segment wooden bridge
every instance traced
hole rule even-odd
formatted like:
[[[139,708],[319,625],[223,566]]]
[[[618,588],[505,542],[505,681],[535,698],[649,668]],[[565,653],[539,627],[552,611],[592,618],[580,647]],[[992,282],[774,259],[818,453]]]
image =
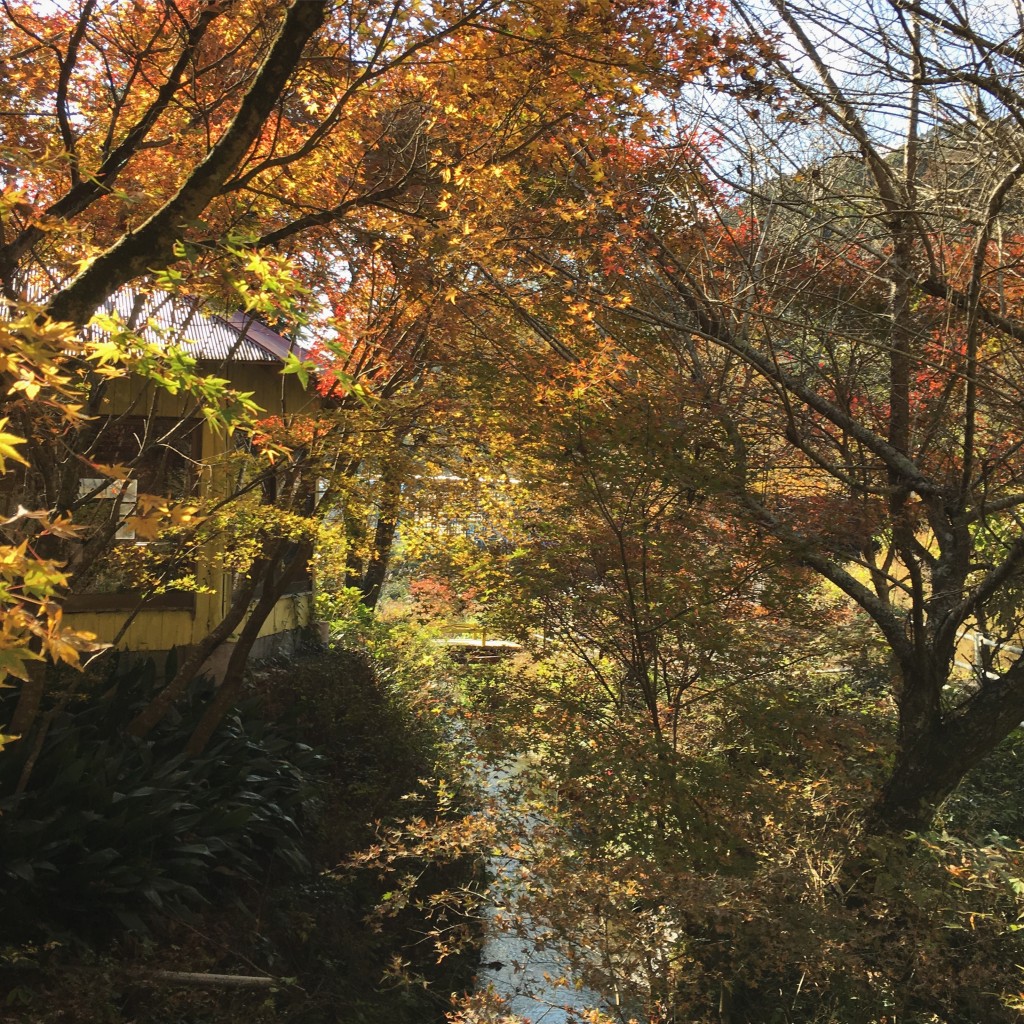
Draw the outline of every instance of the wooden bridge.
[[[512,656],[523,649],[521,645],[513,641],[488,636],[486,627],[475,623],[454,623],[441,626],[442,637],[434,642],[446,647],[452,660],[462,663],[478,664],[496,662]]]

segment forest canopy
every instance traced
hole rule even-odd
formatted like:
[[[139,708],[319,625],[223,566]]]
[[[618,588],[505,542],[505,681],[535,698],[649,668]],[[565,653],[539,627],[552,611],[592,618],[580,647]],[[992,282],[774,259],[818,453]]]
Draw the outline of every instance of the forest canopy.
[[[249,656],[281,606],[311,578],[359,623],[384,614],[390,588],[427,620],[470,614],[537,654],[528,699],[552,715],[506,720],[507,742],[564,755],[555,795],[588,817],[593,851],[635,850],[682,874],[749,868],[764,837],[753,810],[730,832],[725,807],[762,800],[779,817],[813,814],[762,780],[791,769],[838,773],[826,842],[855,850],[829,881],[854,913],[881,845],[946,824],[959,787],[1012,746],[1024,714],[1024,322],[1023,318],[1024,21],[1009,5],[907,0],[833,1],[406,0],[5,0],[0,11],[0,471],[3,475],[0,677],[15,689],[0,756],[16,759],[12,795],[27,793],[52,720],[75,702],[82,667],[106,665],[136,619],[188,595],[217,595],[191,643],[120,729],[142,743],[161,733],[219,651],[227,668],[177,753],[201,758],[243,693]],[[108,637],[75,619],[98,593],[132,594],[133,607]],[[598,772],[623,780],[636,770],[636,791],[595,797]],[[726,739],[734,726],[765,756]],[[823,724],[830,706],[851,731]]]

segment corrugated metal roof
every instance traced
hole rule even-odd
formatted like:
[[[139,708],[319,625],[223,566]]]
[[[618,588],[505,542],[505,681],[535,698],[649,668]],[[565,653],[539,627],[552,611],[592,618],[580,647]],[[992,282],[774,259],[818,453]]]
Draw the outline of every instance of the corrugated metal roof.
[[[246,313],[238,312],[225,317],[202,310],[199,300],[157,291],[142,292],[124,288],[100,304],[99,312],[114,313],[127,325],[152,343],[182,345],[194,358],[206,361],[280,364],[292,353],[302,359],[309,355],[303,346],[284,337]],[[32,302],[45,306],[46,297],[41,289],[30,289]],[[5,303],[0,302],[0,319],[8,319],[11,311]]]
[[[282,336],[261,322],[253,319],[250,315],[238,312],[226,318],[226,322],[235,330],[244,331],[250,341],[276,355],[279,360],[283,362],[289,354],[294,354],[301,358],[305,357],[306,351],[299,345]]]
[[[145,293],[122,290],[103,303],[101,310],[108,313],[116,312],[123,322],[141,333],[148,342],[179,344],[197,359],[220,362],[229,361],[252,363],[282,363],[291,350],[302,358],[304,350],[246,314],[238,313],[226,318],[202,311],[195,300],[159,292]]]

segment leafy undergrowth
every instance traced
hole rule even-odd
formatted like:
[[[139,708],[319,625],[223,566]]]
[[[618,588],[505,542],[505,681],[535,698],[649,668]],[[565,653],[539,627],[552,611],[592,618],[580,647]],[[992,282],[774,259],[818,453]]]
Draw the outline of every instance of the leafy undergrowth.
[[[656,741],[643,714],[625,708],[611,716],[605,696],[584,677],[551,660],[525,670],[505,667],[482,673],[469,714],[496,753],[529,753],[521,778],[528,809],[543,804],[547,821],[518,853],[544,881],[533,888],[527,910],[565,939],[563,951],[589,986],[635,1009],[638,1018],[659,1024],[1004,1024],[1021,1019],[1024,898],[1024,836],[1020,828],[1020,740],[1011,740],[963,786],[934,831],[919,835],[872,834],[864,827],[865,813],[885,775],[892,742],[889,709],[877,692],[821,675],[749,682],[743,689],[707,693],[693,703],[671,746]]]
[[[18,910],[0,925],[5,937],[0,964],[0,1019],[36,1024],[55,1022],[197,1024],[284,1022],[291,1024],[423,1024],[443,1018],[451,993],[467,987],[474,965],[471,950],[437,965],[417,907],[368,923],[388,884],[369,870],[337,869],[374,840],[378,824],[407,814],[405,795],[442,769],[447,750],[432,720],[389,667],[360,654],[332,651],[255,672],[247,708],[229,722],[199,765],[169,756],[178,732],[188,735],[190,704],[152,745],[129,744],[104,732],[100,711],[61,724],[32,778],[31,799],[7,808],[0,848],[19,841],[25,849],[19,863],[5,854],[8,905]],[[443,865],[417,865],[420,893],[457,889],[473,876],[473,861],[461,860]],[[273,978],[270,987],[213,987],[199,979],[157,978],[156,971]],[[34,834],[53,832],[63,845],[51,871]]]

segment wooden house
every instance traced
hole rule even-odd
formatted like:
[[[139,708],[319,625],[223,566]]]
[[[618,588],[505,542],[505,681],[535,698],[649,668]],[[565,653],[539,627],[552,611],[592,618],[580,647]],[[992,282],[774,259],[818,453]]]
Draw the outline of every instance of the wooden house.
[[[193,398],[161,389],[134,375],[111,382],[104,405],[107,421],[92,461],[112,466],[136,457],[132,481],[114,485],[83,470],[80,493],[90,495],[99,508],[118,500],[123,520],[132,512],[136,493],[216,495],[231,488],[231,448],[247,441],[214,430]],[[232,388],[252,394],[256,403],[270,414],[291,414],[310,407],[313,397],[303,389],[295,375],[280,373],[284,361],[295,348],[294,343],[243,313],[222,318],[170,297],[121,294],[109,302],[124,322],[135,325],[145,339],[181,346],[197,363],[197,371],[226,379]],[[109,576],[90,579],[63,605],[68,625],[95,633],[98,639],[120,650],[145,653],[159,659],[173,648],[182,649],[198,642],[222,620],[230,602],[235,581],[231,572],[219,567],[216,552],[208,549],[193,561],[194,587],[147,596]],[[305,570],[267,618],[252,654],[258,657],[292,646],[313,620],[312,579]],[[122,559],[150,543],[136,536],[127,522],[116,533]],[[233,637],[211,657],[207,670],[218,675],[230,654]],[[169,443],[151,445],[152,455],[139,461],[142,438],[171,437]]]

